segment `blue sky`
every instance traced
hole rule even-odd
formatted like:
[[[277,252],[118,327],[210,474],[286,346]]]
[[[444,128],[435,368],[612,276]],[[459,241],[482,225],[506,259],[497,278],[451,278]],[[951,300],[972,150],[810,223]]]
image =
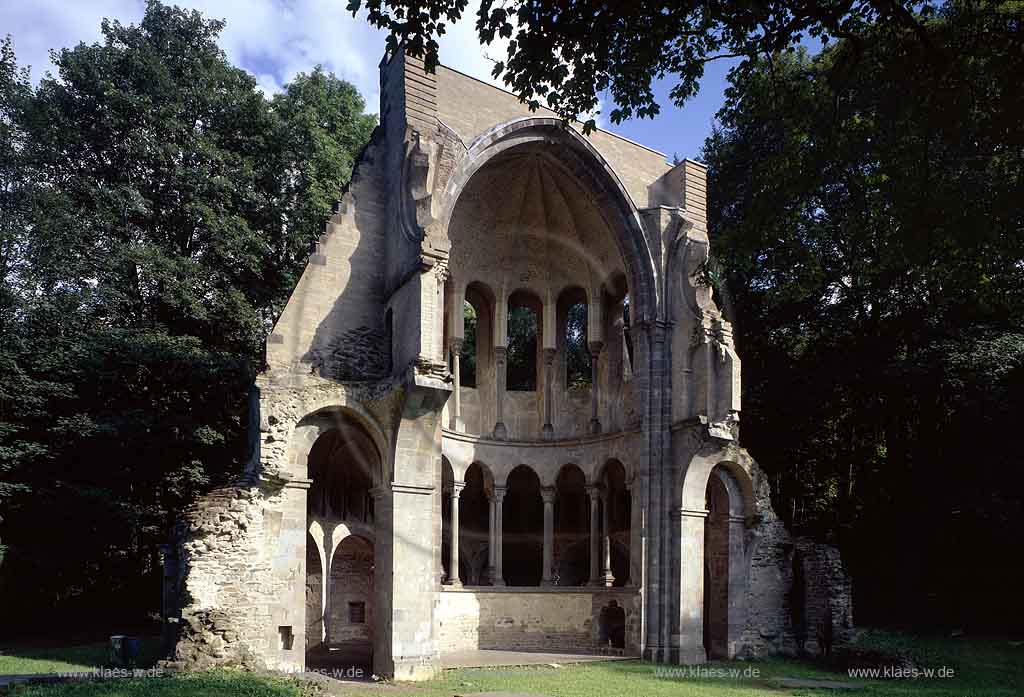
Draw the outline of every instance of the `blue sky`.
[[[232,62],[254,74],[264,92],[273,93],[299,72],[310,71],[317,63],[354,84],[366,98],[369,110],[376,112],[379,97],[377,67],[384,48],[384,35],[345,11],[346,0],[179,0],[173,4],[200,10],[207,16],[227,20],[220,44]],[[0,34],[11,34],[20,65],[31,65],[34,80],[52,68],[47,51],[100,39],[100,21],[105,17],[131,24],[142,19],[144,0],[0,0]],[[699,95],[679,110],[666,99],[672,82],[658,84],[657,91],[663,113],[655,120],[635,120],[617,125],[608,124],[606,114],[599,116],[599,126],[672,156],[696,158],[722,103],[730,61],[710,63]],[[490,57],[504,56],[504,46],[480,47],[470,18],[451,28],[441,42],[441,63],[493,84]],[[609,104],[602,111],[610,112]]]

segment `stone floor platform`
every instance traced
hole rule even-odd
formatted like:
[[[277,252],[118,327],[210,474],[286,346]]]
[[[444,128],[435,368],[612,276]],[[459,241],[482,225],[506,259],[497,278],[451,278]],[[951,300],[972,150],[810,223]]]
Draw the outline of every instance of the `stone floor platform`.
[[[574,653],[539,652],[482,649],[441,654],[442,669],[489,667],[504,667],[555,664],[566,664],[602,661],[614,661],[629,660],[631,657]]]

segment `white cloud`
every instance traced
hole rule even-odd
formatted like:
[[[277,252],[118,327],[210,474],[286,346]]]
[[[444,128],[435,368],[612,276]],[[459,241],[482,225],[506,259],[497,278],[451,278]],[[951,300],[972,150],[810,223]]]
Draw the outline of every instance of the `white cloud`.
[[[385,34],[369,26],[363,17],[353,18],[345,9],[344,0],[177,0],[174,4],[201,11],[207,17],[227,20],[219,42],[231,62],[252,72],[264,93],[277,92],[299,72],[307,72],[318,64],[353,83],[366,98],[369,111],[377,111],[379,91],[377,66],[384,50]],[[20,66],[31,65],[33,79],[38,80],[48,70],[55,72],[47,53],[52,48],[71,47],[82,41],[90,43],[101,39],[100,22],[105,17],[127,24],[140,22],[145,8],[144,0],[0,0],[0,32],[11,34]],[[450,27],[441,40],[441,62],[476,78],[500,85],[491,75],[493,60],[504,57],[508,41],[498,40],[488,47],[480,47],[475,28],[475,5],[471,3],[463,20]]]

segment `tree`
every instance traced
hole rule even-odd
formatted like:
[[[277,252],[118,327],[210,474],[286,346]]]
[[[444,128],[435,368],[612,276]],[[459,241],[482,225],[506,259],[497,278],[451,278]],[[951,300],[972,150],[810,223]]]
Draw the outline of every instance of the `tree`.
[[[264,337],[288,295],[375,122],[353,87],[320,70],[296,78],[283,93],[267,101],[250,75],[230,65],[215,41],[224,24],[153,1],[137,27],[103,21],[103,41],[54,53],[59,78],[43,77],[35,91],[18,70],[8,44],[0,58],[0,135],[4,140],[2,230],[5,271],[0,321],[0,538],[8,548],[1,575],[23,602],[1,608],[4,613],[97,612],[114,604],[134,616],[156,604],[159,573],[157,551],[177,513],[200,492],[239,473],[247,454],[247,395],[254,371],[262,365]]]
[[[636,2],[543,2],[482,0],[477,10],[477,29],[482,44],[507,39],[507,56],[493,66],[494,77],[502,77],[511,90],[535,109],[543,103],[569,120],[596,111],[599,95],[608,90],[616,106],[609,115],[614,124],[633,117],[654,117],[659,111],[652,81],[672,75],[676,81],[669,98],[679,106],[696,93],[707,63],[724,58],[739,57],[746,59],[735,71],[744,73],[756,59],[790,48],[805,36],[827,43],[830,38],[842,38],[859,47],[867,35],[891,31],[902,36],[913,35],[940,61],[948,59],[931,42],[922,22],[942,3],[905,0],[840,0],[828,3],[787,0],[765,3],[739,3],[723,0],[664,3]],[[393,51],[400,41],[411,55],[424,58],[429,71],[437,64],[437,37],[444,34],[448,24],[459,20],[467,8],[468,0],[349,0],[348,8],[354,14],[365,6],[370,24],[389,31],[388,45]],[[593,117],[583,125],[588,132],[595,124]],[[998,4],[1010,8],[1017,3],[1007,2]]]
[[[840,542],[854,569],[860,621],[1007,626],[1007,609],[1017,603],[988,579],[1020,578],[1020,568],[1000,560],[1022,533],[1021,470],[1015,454],[1024,444],[1017,424],[1024,415],[1024,132],[1024,93],[1018,77],[1024,69],[1020,18],[995,4],[955,5],[924,24],[927,42],[952,60],[937,66],[925,44],[887,29],[865,34],[861,44],[845,41],[815,57],[799,52],[764,58],[733,78],[716,130],[706,143],[704,156],[709,166],[709,220],[726,305],[737,328],[738,349],[744,360],[744,442],[773,477],[775,506],[796,529]],[[970,569],[988,569],[982,579]]]

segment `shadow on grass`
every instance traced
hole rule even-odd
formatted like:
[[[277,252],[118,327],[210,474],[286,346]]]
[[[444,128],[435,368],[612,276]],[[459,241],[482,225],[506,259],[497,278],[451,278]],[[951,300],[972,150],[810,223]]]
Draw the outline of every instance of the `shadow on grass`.
[[[68,646],[53,646],[31,647],[8,646],[0,650],[0,676],[27,675],[73,672],[90,672],[102,668],[111,667],[109,642],[95,642]],[[160,640],[157,636],[142,639],[140,652],[134,667],[142,669],[152,667],[160,657]]]

